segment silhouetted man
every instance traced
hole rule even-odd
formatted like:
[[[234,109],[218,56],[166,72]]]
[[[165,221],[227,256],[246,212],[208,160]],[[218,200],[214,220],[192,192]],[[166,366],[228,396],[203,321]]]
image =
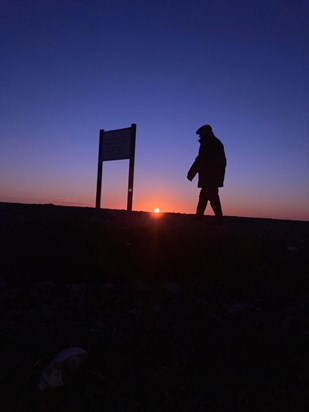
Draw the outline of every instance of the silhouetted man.
[[[199,135],[200,148],[198,154],[187,175],[188,180],[192,181],[196,174],[198,174],[198,186],[201,190],[199,195],[199,199],[196,211],[197,218],[202,218],[209,200],[212,208],[215,214],[215,218],[214,223],[220,224],[223,223],[223,217],[219,193],[219,187],[223,187],[225,174],[226,163],[226,158],[223,143],[214,135],[210,125],[204,125],[195,132]]]

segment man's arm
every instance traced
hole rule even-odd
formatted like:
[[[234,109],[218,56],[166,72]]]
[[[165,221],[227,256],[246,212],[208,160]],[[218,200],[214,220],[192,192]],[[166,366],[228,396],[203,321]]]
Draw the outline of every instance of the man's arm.
[[[196,174],[197,174],[198,170],[198,164],[197,159],[196,159],[189,170],[187,174],[187,179],[191,181],[192,181]]]

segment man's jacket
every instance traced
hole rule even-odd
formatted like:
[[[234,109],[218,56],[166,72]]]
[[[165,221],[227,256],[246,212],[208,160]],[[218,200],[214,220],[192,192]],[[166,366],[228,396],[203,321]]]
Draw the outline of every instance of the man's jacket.
[[[212,134],[211,134],[206,137],[199,138],[200,145],[199,152],[187,175],[188,179],[192,180],[198,172],[198,188],[207,187],[223,187],[224,184],[225,170],[227,163],[223,143]]]

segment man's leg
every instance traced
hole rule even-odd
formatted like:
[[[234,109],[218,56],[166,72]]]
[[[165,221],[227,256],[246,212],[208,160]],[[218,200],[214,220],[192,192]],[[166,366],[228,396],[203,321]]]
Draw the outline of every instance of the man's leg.
[[[207,204],[208,200],[207,191],[205,188],[202,188],[199,195],[199,199],[196,211],[196,215],[201,218],[204,214]]]
[[[219,195],[219,189],[217,188],[211,188],[213,189],[209,189],[209,194],[210,204],[215,214],[216,220],[216,221],[221,223],[223,220],[223,216],[220,198]]]

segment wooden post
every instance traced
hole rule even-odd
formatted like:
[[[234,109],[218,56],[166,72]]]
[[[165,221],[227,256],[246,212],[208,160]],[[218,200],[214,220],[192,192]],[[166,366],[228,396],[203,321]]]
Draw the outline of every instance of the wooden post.
[[[127,210],[132,212],[133,194],[133,189],[134,171],[135,151],[136,131],[136,124],[132,124],[131,127],[130,149],[129,173],[128,186]]]
[[[104,130],[101,129],[100,131],[99,148],[98,161],[97,180],[96,199],[96,209],[100,209],[101,200],[102,180],[102,170],[103,166],[102,155],[103,146]]]

